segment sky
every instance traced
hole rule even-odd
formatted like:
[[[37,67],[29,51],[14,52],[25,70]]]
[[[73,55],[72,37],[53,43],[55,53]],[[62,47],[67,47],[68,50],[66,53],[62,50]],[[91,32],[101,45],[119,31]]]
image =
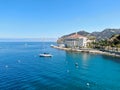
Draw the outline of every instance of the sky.
[[[107,28],[120,28],[120,0],[0,0],[0,38],[57,38],[62,36],[63,35],[79,31],[84,30],[88,32],[99,31],[101,31]]]

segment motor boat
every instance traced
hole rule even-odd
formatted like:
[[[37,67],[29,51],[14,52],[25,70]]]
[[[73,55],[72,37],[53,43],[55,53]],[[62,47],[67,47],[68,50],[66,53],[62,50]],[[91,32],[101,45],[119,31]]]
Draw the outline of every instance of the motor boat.
[[[49,46],[54,47],[54,45],[52,44]]]
[[[48,53],[42,53],[44,54],[39,54],[40,57],[51,57],[54,56]]]

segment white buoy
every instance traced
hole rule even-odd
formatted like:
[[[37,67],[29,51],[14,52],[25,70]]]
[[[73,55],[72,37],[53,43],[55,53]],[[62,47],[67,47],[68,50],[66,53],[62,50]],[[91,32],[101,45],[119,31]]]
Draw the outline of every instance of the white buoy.
[[[75,66],[78,66],[78,63],[76,61]]]
[[[6,68],[8,68],[8,65],[5,65]]]
[[[89,86],[91,84],[87,83],[86,85]]]

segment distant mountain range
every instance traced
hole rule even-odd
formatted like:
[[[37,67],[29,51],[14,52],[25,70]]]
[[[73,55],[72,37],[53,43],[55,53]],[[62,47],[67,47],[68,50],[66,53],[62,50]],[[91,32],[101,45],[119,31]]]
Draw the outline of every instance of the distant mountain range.
[[[77,33],[78,34],[89,37],[92,36],[93,36],[97,39],[96,40],[100,41],[98,40],[105,40],[110,38],[114,35],[116,34],[120,34],[120,29],[104,29],[103,31],[99,32],[94,32],[90,33],[85,31],[81,31],[77,32]],[[65,35],[58,39],[58,42],[62,41],[63,39],[67,37],[76,33],[76,32],[72,33],[67,35]]]

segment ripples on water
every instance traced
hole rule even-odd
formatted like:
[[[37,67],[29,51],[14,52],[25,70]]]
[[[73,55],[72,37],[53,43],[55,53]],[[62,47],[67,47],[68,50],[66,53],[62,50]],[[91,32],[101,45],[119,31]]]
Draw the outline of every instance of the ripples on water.
[[[12,43],[8,42],[10,43],[0,43],[0,90],[51,90],[120,90],[120,82],[119,84],[120,78],[120,59],[118,58],[105,56],[103,55],[97,55],[84,53],[72,52],[66,52],[64,51],[51,48],[50,45],[55,43],[27,43],[27,44],[23,42],[19,43]],[[41,58],[37,55],[44,52],[48,52],[54,55],[52,58]]]

